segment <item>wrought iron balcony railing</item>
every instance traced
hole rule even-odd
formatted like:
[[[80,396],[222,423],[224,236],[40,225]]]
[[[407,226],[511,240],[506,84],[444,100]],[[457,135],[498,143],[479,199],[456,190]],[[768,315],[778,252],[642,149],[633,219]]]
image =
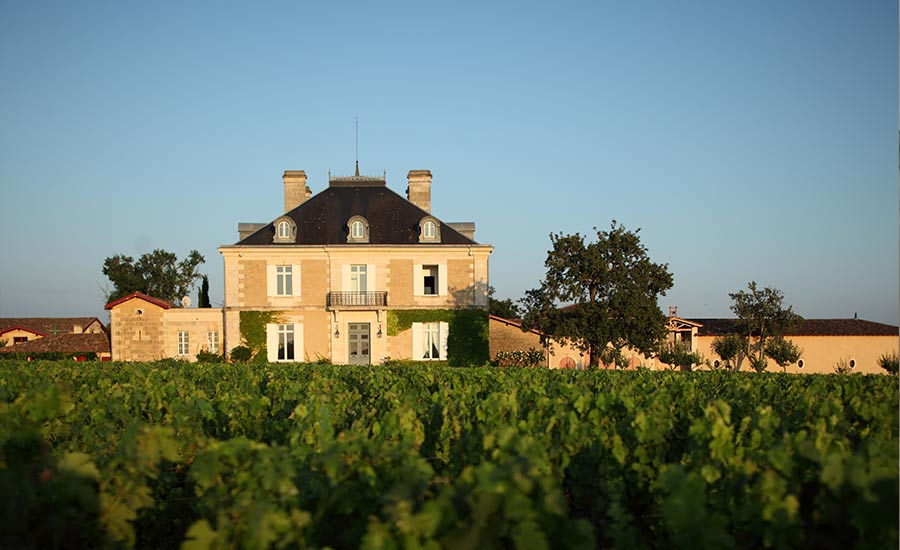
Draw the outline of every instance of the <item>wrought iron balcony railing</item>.
[[[342,291],[328,292],[328,307],[383,307],[387,306],[387,291],[364,292]]]

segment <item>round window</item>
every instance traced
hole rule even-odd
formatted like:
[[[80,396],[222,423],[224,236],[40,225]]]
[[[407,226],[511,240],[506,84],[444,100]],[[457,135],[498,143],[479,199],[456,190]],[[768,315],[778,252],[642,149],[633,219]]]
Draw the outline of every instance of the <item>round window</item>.
[[[849,364],[849,365],[851,369],[856,367],[856,363],[854,359],[850,359]]]
[[[799,359],[797,363],[798,368],[800,369],[804,368],[804,366],[805,364],[803,359]]]

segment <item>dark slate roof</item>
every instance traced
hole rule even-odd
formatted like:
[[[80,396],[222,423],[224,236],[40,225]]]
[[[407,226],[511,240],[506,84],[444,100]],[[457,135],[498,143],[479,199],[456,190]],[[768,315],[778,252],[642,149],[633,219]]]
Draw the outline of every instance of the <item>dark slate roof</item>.
[[[72,318],[0,318],[0,332],[4,332],[12,328],[22,328],[36,333],[47,334],[71,333],[75,325],[82,327],[82,330],[95,321],[99,322],[101,327],[106,331],[106,327],[95,317],[76,317]]]
[[[892,336],[896,337],[900,336],[900,329],[896,326],[859,319],[806,319],[786,335],[792,336]],[[737,331],[738,319],[689,319],[704,326],[698,329],[698,336],[719,336]]]
[[[0,348],[0,353],[42,353],[46,352],[79,353],[93,352],[97,353],[110,352],[109,336],[105,333],[89,333],[73,334],[61,334],[44,337],[13,345]]]
[[[347,223],[352,216],[359,215],[365,218],[370,226],[369,243],[374,245],[419,244],[420,220],[429,214],[388,188],[383,180],[358,176],[334,179],[329,187],[309,199],[286,214],[297,226],[296,242],[287,244],[273,243],[275,231],[274,221],[237,243],[239,245],[268,245],[272,246],[346,244],[348,232]],[[441,244],[462,245],[478,244],[439,220],[440,226]],[[431,243],[422,246],[435,246]]]

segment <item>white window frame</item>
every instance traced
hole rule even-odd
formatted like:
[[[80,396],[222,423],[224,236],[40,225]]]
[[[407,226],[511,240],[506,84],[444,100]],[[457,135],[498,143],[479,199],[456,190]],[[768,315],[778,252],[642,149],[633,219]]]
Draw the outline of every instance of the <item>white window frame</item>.
[[[412,359],[416,361],[447,361],[447,342],[449,330],[449,325],[445,322],[432,322],[430,323],[413,323],[412,329],[413,342]],[[437,357],[433,356],[433,351],[436,346],[437,350]]]
[[[362,216],[357,215],[350,218],[347,223],[347,227],[348,233],[347,238],[347,242],[352,243],[369,243],[369,222]]]
[[[419,223],[420,232],[419,237],[419,243],[441,243],[440,227],[439,223],[435,218],[428,216],[421,219]]]
[[[276,296],[289,296],[293,295],[293,269],[291,265],[276,265]]]
[[[428,296],[435,296],[440,295],[440,270],[438,265],[434,264],[422,265],[422,275],[423,295]],[[433,276],[434,280],[430,293],[429,289],[425,282],[426,277]]]
[[[414,287],[414,296],[433,298],[436,296],[448,297],[448,275],[446,263],[436,263],[431,262],[414,265],[413,283]],[[424,278],[425,274],[425,267],[433,266],[437,265],[437,279],[436,284],[437,290],[437,294],[425,294]]]
[[[189,355],[190,351],[189,331],[181,330],[178,333],[178,356],[184,356]]]
[[[303,324],[297,323],[277,323],[266,325],[266,334],[267,358],[269,362],[295,362],[302,361],[304,356],[303,337]],[[288,341],[289,334],[293,339],[293,350],[289,350]]]
[[[301,271],[299,264],[277,263],[267,264],[267,293],[269,297],[281,299],[290,297],[299,298],[301,294],[300,290],[301,278],[300,279]],[[290,293],[285,293],[285,278],[288,273],[290,274]]]
[[[352,292],[368,292],[368,264],[350,264],[350,285],[349,290]]]
[[[208,337],[208,352],[216,354],[219,352],[219,335],[218,331],[208,331],[207,335]]]
[[[274,225],[275,233],[273,239],[273,243],[294,243],[296,239],[296,224],[292,219],[286,216],[283,216],[275,220]]]

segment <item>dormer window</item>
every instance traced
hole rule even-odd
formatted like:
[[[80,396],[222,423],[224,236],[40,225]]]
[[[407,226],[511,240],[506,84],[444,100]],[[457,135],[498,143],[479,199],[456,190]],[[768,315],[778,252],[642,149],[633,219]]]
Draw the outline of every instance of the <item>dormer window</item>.
[[[293,220],[289,217],[283,216],[275,221],[275,234],[273,240],[274,243],[295,243],[296,239],[296,226]]]
[[[348,222],[348,236],[347,241],[351,243],[369,243],[369,225],[366,219],[361,216],[353,216]]]
[[[419,243],[440,243],[440,225],[433,217],[425,217],[419,222],[420,230]]]

